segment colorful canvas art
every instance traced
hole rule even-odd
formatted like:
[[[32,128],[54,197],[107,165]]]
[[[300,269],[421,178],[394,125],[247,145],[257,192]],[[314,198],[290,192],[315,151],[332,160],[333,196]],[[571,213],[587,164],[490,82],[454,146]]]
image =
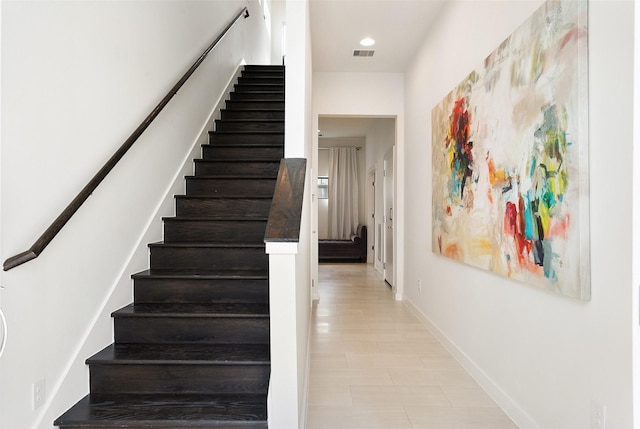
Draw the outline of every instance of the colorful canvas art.
[[[588,132],[588,89],[587,85],[588,53],[587,2],[556,0],[547,2],[540,8],[439,103],[432,111],[433,207],[433,251],[441,255],[569,296],[585,300],[590,299],[589,269]]]

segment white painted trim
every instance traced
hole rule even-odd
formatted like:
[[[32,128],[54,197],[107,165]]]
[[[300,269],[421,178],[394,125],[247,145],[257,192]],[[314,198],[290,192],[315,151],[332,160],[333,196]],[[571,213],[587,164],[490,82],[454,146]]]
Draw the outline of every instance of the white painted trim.
[[[441,343],[497,404],[514,422],[521,429],[544,429],[521,407],[493,380],[461,349],[436,325],[413,304],[408,300],[404,302],[408,309],[438,338]]]
[[[304,429],[307,427],[308,415],[309,382],[310,380],[311,347],[312,327],[313,307],[313,300],[311,306],[311,310],[309,314],[308,332],[307,339],[307,347],[305,369],[305,380],[303,388],[302,409],[301,411],[302,415],[300,421],[303,422],[303,427],[299,429]]]
[[[640,198],[637,193],[640,189],[640,119],[638,115],[640,109],[640,6],[636,3],[634,22],[635,35],[634,69],[634,121],[633,125],[634,131],[633,177],[632,226],[633,235],[632,242],[632,261],[637,261],[640,256]],[[632,372],[633,376],[632,399],[634,405],[633,416],[634,427],[640,427],[640,267],[636,264],[632,264],[632,346]]]
[[[281,255],[286,254],[294,255],[298,253],[298,242],[266,242],[266,254],[279,254]]]

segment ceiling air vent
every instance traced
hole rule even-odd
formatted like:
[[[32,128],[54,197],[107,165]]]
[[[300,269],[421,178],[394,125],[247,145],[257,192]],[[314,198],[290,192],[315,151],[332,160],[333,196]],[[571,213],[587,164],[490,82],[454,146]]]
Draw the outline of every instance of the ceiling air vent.
[[[361,50],[357,49],[353,51],[353,56],[356,57],[371,57],[373,56],[375,51],[373,50]]]

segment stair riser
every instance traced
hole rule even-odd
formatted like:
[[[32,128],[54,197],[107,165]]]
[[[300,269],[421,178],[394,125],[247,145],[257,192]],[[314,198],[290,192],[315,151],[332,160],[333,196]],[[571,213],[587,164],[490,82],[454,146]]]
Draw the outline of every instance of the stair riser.
[[[258,69],[251,68],[247,69],[244,69],[241,74],[242,77],[278,77],[284,79],[285,75],[284,70],[272,69]]]
[[[201,344],[269,344],[269,318],[249,318],[235,317],[231,318],[215,317],[206,318],[190,317],[181,318],[177,317],[116,317],[114,321],[114,334],[116,342],[122,344],[173,344],[178,343]]]
[[[182,197],[176,199],[176,215],[182,217],[195,216],[232,216],[255,217],[267,217],[269,213],[271,205],[271,200],[267,198],[256,199],[244,198],[235,199],[221,198],[198,198]]]
[[[259,84],[282,85],[284,81],[283,77],[272,76],[266,75],[268,76],[260,76],[252,75],[250,76],[239,76],[237,83],[239,85],[243,85],[247,84],[250,85]]]
[[[235,92],[230,94],[230,99],[233,100],[285,100],[284,92],[270,92],[264,91],[266,92],[237,93]]]
[[[235,121],[237,120],[228,121],[226,120],[220,120],[215,122],[215,131],[224,132],[275,132],[284,133],[284,121],[278,120],[252,121],[246,120]]]
[[[252,248],[198,247],[181,247],[163,246],[150,248],[150,261],[151,269],[206,270],[268,270],[268,258],[263,247]]]
[[[272,196],[275,188],[276,179],[247,179],[241,178],[223,179],[195,177],[188,177],[186,184],[186,189],[187,195],[194,196],[217,196],[226,197],[230,196],[249,197],[267,197]]]
[[[240,175],[272,176],[276,178],[278,173],[280,161],[258,162],[221,162],[209,160],[199,160],[195,162],[195,176],[218,175]]]
[[[284,101],[272,100],[226,100],[225,103],[226,109],[233,110],[250,110],[261,109],[276,110],[284,112],[284,108],[285,104]]]
[[[208,145],[204,145],[202,151],[203,159],[220,161],[229,160],[235,161],[243,158],[250,154],[253,160],[277,161],[282,159],[284,155],[284,151],[283,148],[277,147],[261,146],[253,147],[244,147],[240,146],[234,147],[231,146],[219,147]]]
[[[267,220],[247,220],[237,221],[233,220],[223,221],[194,220],[178,219],[164,220],[164,243],[179,242],[256,242],[258,243],[263,242],[267,224]]]
[[[253,84],[245,83],[243,84],[236,84],[234,87],[234,91],[238,93],[254,92],[256,91],[260,92],[269,91],[284,92],[285,88],[284,84]]]
[[[237,423],[216,421],[208,427],[201,424],[195,426],[191,423],[179,424],[171,420],[168,427],[163,420],[160,425],[141,423],[141,424],[119,421],[113,425],[105,425],[101,423],[96,424],[84,423],[80,425],[75,424],[66,424],[62,423],[56,426],[60,429],[105,429],[109,428],[120,429],[150,429],[154,428],[173,429],[192,429],[196,428],[205,429],[268,429],[268,424],[264,422],[242,421]]]
[[[258,64],[248,64],[244,66],[243,71],[261,71],[276,72],[285,73],[285,67],[284,65],[262,64],[264,65]]]
[[[186,394],[245,393],[266,394],[269,380],[269,367],[265,365],[189,365],[173,364],[169,365],[155,364],[125,364],[121,365],[115,364],[104,365],[100,364],[90,364],[90,380],[91,392],[95,394],[109,394],[114,393],[137,394],[169,393]]]
[[[221,120],[238,119],[265,119],[280,120],[284,120],[285,116],[284,111],[278,110],[223,110],[221,113]]]
[[[258,145],[262,144],[267,145],[281,145],[280,151],[283,155],[284,151],[284,133],[270,133],[266,134],[256,133],[237,133],[209,132],[209,145],[223,145],[227,144],[242,145]],[[245,153],[246,160],[254,160],[252,154],[253,153]],[[204,145],[205,148],[208,145]],[[258,158],[259,160],[263,158]]]
[[[196,278],[172,279],[145,278],[145,279],[134,279],[134,302],[139,303],[195,303],[202,304],[220,302],[243,303],[251,303],[268,304],[269,286],[267,279],[200,279]]]

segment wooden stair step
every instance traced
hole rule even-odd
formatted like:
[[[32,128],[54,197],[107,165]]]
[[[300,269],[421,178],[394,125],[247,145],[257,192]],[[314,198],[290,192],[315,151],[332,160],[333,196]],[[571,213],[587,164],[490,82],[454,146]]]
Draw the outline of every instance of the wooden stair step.
[[[221,119],[225,120],[234,119],[273,119],[284,120],[285,116],[285,112],[283,110],[275,109],[266,109],[246,108],[244,109],[225,109],[221,111]]]
[[[228,197],[216,196],[197,196],[175,195],[176,205],[176,215],[181,217],[200,216],[214,214],[218,214],[232,216],[242,216],[246,218],[255,217],[264,217],[268,216],[271,205],[272,196],[252,197],[236,197],[232,196]]]
[[[254,149],[260,150],[260,146],[266,147],[276,145],[280,145],[282,150],[282,157],[284,153],[284,133],[280,132],[229,132],[211,131],[209,134],[209,146],[218,145],[228,145],[232,144],[237,145],[252,145]],[[258,153],[256,158],[250,154],[245,154],[247,160],[257,160],[263,159]],[[203,145],[205,148],[207,145]]]
[[[209,159],[199,159],[194,161],[195,169],[195,175],[230,174],[237,175],[241,174],[245,175],[254,175],[263,176],[268,175],[277,177],[280,164],[280,160],[249,161],[240,159],[229,159],[225,160]]]
[[[283,73],[285,72],[285,67],[284,65],[272,64],[267,64],[263,65],[259,64],[248,64],[244,66],[244,70],[247,71],[256,71],[260,70],[273,71],[277,71]]]
[[[164,305],[152,304],[130,304],[112,313],[113,318],[124,317],[156,317],[160,316],[169,318],[174,317],[184,318],[187,317],[207,318],[228,317],[243,317],[268,318],[269,314],[269,309],[267,305],[261,304],[239,303],[214,303],[212,304],[168,304]]]
[[[245,93],[233,92],[229,95],[231,100],[285,100],[285,95],[284,91],[256,91]]]
[[[237,84],[280,84],[284,81],[284,77],[280,76],[268,75],[256,76],[258,75],[246,75],[238,77]]]
[[[132,279],[147,278],[174,278],[195,277],[205,279],[268,279],[268,270],[263,271],[249,270],[179,270],[173,270],[169,271],[165,270],[156,270],[148,269],[132,275]]]
[[[278,83],[258,83],[246,82],[248,83],[236,84],[234,86],[234,92],[241,92],[270,91],[285,92],[285,87],[284,82]]]
[[[262,79],[268,79],[273,81],[277,83],[284,83],[285,77],[284,73],[277,72],[263,71],[250,71],[244,70],[238,79],[239,83],[245,83],[246,81]]]
[[[177,269],[190,270],[217,270],[221,269],[250,270],[256,270],[263,271],[268,269],[268,256],[266,255],[264,243],[169,243],[149,243],[150,255],[150,268],[169,270]]]
[[[269,67],[271,68],[263,67],[245,67],[242,71],[241,76],[278,76],[284,78],[284,73],[285,75],[284,69],[276,67]]]
[[[269,293],[268,272],[250,271],[186,271],[146,270],[132,276],[134,284],[134,300],[135,304],[156,303],[166,304],[179,303],[230,303],[235,302],[268,304]]]
[[[274,161],[278,161],[282,159],[284,155],[284,147],[280,143],[255,145],[245,144],[222,143],[202,145],[202,155],[204,160],[216,160],[225,161],[229,160],[233,161],[245,158],[251,154],[253,161],[261,160]],[[235,136],[230,140],[239,140],[241,137]]]
[[[274,132],[283,133],[285,125],[284,120],[276,119],[222,119],[215,121],[216,132]]]
[[[265,344],[212,344],[202,345],[186,344],[170,345],[164,344],[160,345],[148,344],[111,344],[88,359],[87,364],[119,365],[130,364],[164,364],[168,365],[189,364],[194,365],[211,364],[222,365],[269,364],[269,346]]]
[[[225,105],[226,109],[231,110],[273,110],[277,111],[284,112],[284,107],[285,105],[284,100],[225,100]]]
[[[91,393],[165,393],[172,392],[181,394],[190,393],[266,393],[268,388],[269,366],[269,344],[112,344],[87,360],[90,370],[90,381]]]
[[[113,313],[115,342],[119,344],[183,344],[269,344],[269,310],[267,304],[247,303],[214,303],[212,304],[131,304]]]
[[[164,242],[185,242],[220,241],[229,242],[239,240],[249,242],[263,242],[268,219],[266,218],[224,218],[204,217],[198,218],[192,217],[188,218],[174,217],[163,218],[164,226]]]
[[[95,429],[100,428],[122,428],[126,429],[161,428],[181,429],[192,428],[238,429],[240,428],[267,429],[267,417],[266,396],[252,394],[220,395],[178,395],[174,394],[154,395],[99,395],[91,394],[83,398],[72,408],[56,420],[54,424],[62,429],[71,428]]]
[[[229,175],[210,176],[186,176],[186,189],[187,195],[196,196],[230,196],[247,197],[272,196],[275,188],[276,178],[267,176],[268,177],[252,176],[246,177]]]

